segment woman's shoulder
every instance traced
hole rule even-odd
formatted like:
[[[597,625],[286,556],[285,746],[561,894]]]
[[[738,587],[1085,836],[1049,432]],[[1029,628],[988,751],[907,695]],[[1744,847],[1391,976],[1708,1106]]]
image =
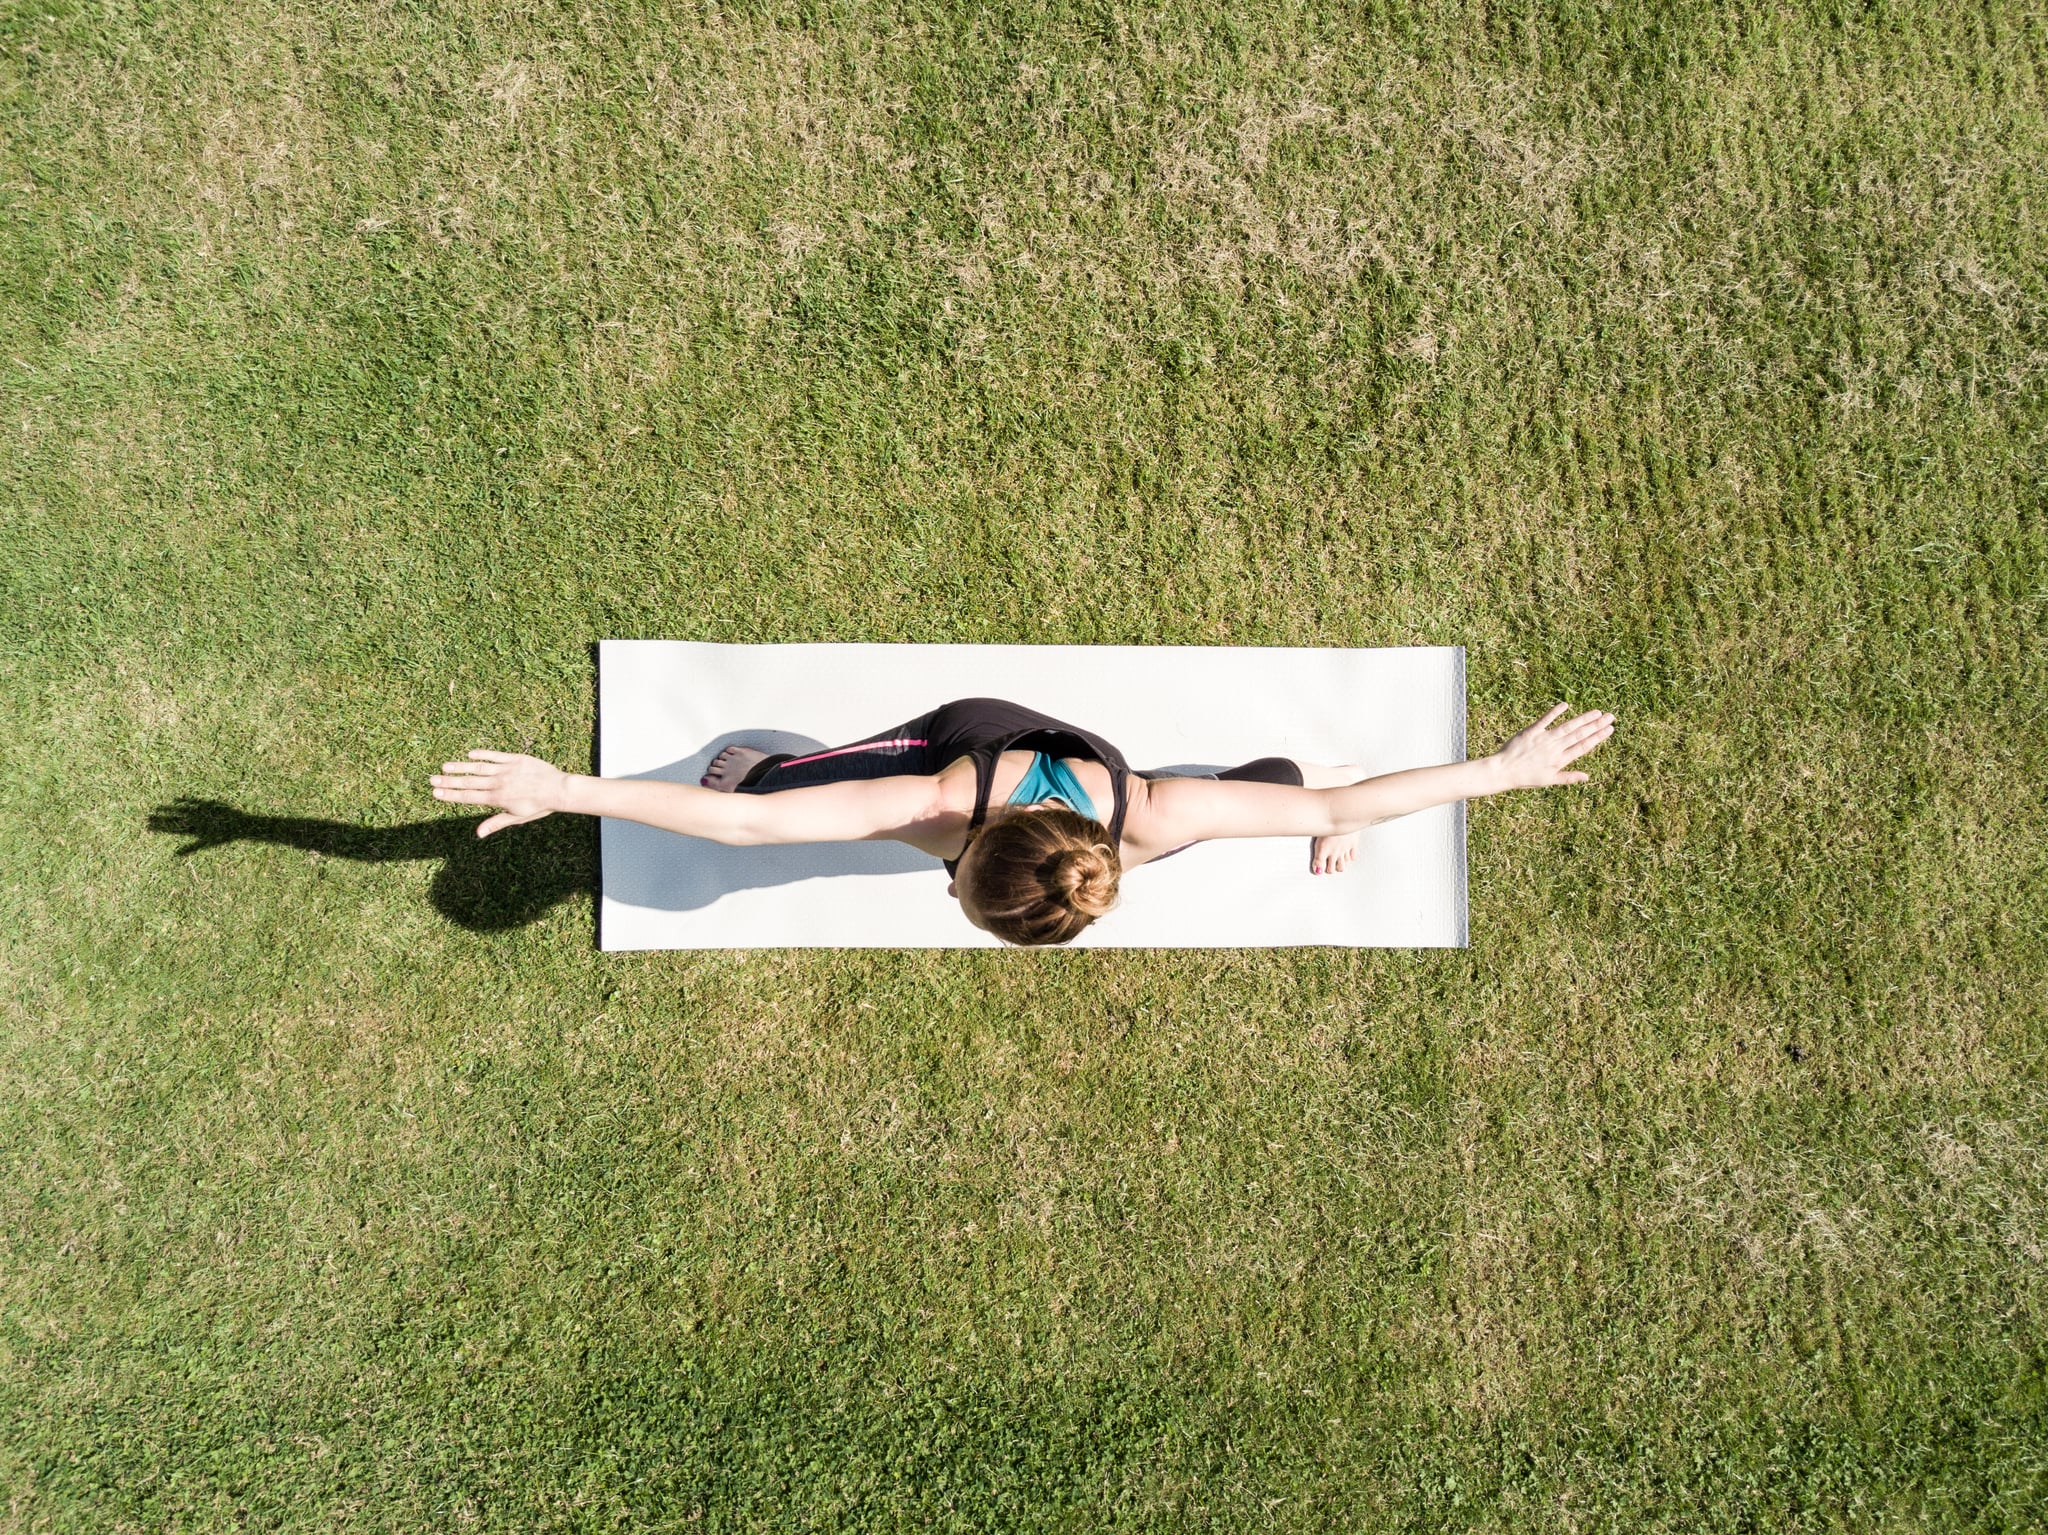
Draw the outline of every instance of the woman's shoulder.
[[[1163,855],[1184,843],[1186,838],[1175,839],[1171,823],[1171,811],[1158,792],[1159,782],[1134,772],[1129,776],[1126,813],[1120,841],[1125,867],[1134,867]]]

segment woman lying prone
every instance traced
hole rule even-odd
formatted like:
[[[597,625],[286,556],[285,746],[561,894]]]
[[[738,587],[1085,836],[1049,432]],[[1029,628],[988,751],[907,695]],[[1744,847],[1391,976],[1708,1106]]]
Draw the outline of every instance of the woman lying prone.
[[[896,840],[944,860],[953,894],[973,924],[1015,945],[1067,943],[1116,904],[1121,873],[1202,841],[1220,838],[1307,836],[1311,873],[1339,873],[1350,867],[1361,828],[1435,806],[1517,789],[1585,782],[1587,774],[1566,768],[1610,736],[1615,717],[1594,710],[1558,724],[1566,706],[1559,704],[1486,758],[1367,777],[1358,770],[1266,758],[1208,777],[1159,776],[1133,772],[1118,749],[1099,736],[1002,699],[960,699],[861,741],[815,753],[770,755],[734,745],[715,758],[700,785],[573,775],[529,755],[478,750],[431,778],[437,800],[497,808],[477,829],[481,837],[558,811],[614,817],[731,845]]]

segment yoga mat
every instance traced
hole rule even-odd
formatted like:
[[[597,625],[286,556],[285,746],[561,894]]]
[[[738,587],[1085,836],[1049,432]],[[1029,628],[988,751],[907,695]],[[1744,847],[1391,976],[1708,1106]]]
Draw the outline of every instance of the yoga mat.
[[[1211,771],[1269,754],[1385,772],[1464,759],[1464,654],[1461,647],[1362,649],[814,644],[752,646],[625,639],[600,643],[599,773],[696,784],[712,757],[730,742],[797,753],[854,741],[958,697],[1003,696],[1108,738],[1135,768]],[[712,947],[999,947],[960,913],[940,861],[897,842],[730,847],[606,818],[601,827],[601,948],[612,951]],[[1467,941],[1464,806],[1452,804],[1367,829],[1352,869],[1339,876],[1310,876],[1306,837],[1208,842],[1124,874],[1121,905],[1074,941],[1080,947],[1463,947]]]

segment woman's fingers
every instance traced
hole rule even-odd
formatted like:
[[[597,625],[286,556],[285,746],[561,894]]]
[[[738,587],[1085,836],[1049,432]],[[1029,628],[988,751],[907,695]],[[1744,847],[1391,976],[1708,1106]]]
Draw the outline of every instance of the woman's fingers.
[[[1558,726],[1554,734],[1562,735],[1600,723],[1612,723],[1614,716],[1603,711],[1589,710]],[[1530,734],[1549,732],[1568,708],[1568,703],[1559,703],[1554,706],[1523,733]]]
[[[477,826],[476,835],[480,838],[488,837],[495,832],[511,825],[518,824],[520,818],[501,813],[487,818]]]
[[[1602,724],[1588,728],[1578,733],[1562,744],[1568,756],[1580,755],[1602,742],[1612,733],[1612,725]]]
[[[1561,742],[1573,740],[1579,735],[1597,728],[1608,722],[1610,717],[1600,711],[1588,711],[1560,725],[1549,733],[1550,739]]]
[[[1604,740],[1609,732],[1609,727],[1595,726],[1578,732],[1559,743],[1561,750],[1569,756],[1579,754]]]
[[[521,761],[519,754],[474,749],[466,760],[447,761],[442,764],[442,773],[450,775],[460,774],[487,778],[491,778],[503,772],[506,766]]]
[[[1613,725],[1608,723],[1590,729],[1561,744],[1560,761],[1568,762],[1584,755],[1594,749],[1613,734]]]

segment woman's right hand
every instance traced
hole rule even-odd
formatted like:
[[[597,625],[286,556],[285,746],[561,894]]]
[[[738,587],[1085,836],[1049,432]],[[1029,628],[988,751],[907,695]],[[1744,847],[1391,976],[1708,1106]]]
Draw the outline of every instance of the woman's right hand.
[[[498,807],[499,813],[489,817],[477,826],[477,835],[484,838],[503,828],[536,820],[562,808],[569,775],[545,761],[528,755],[473,749],[467,761],[445,762],[441,773],[430,778],[437,801]]]

